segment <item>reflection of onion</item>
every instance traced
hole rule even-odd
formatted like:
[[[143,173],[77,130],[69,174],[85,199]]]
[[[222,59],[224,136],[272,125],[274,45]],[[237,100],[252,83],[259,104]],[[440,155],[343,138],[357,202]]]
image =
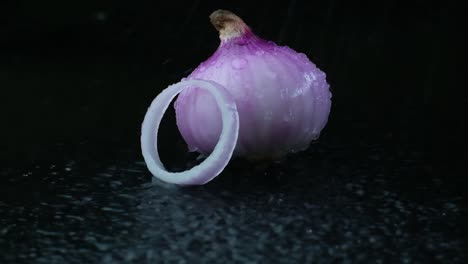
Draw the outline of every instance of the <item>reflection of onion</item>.
[[[170,87],[157,97],[146,115],[142,132],[142,148],[145,159],[153,175],[165,181],[182,184],[204,184],[220,173],[229,160],[232,154],[252,158],[272,159],[281,157],[290,152],[296,152],[307,148],[311,141],[317,138],[328,120],[331,104],[331,94],[323,72],[318,69],[304,54],[300,54],[287,47],[281,47],[256,37],[240,18],[228,11],[217,10],[210,17],[211,21],[220,33],[221,44],[218,49],[209,59],[198,66],[185,81]],[[196,151],[210,156],[200,165],[186,172],[171,174],[164,171],[155,149],[156,135],[160,120],[171,100],[180,92],[175,104],[178,127],[191,152]],[[220,146],[231,146],[231,148],[219,150]],[[215,93],[218,88],[222,96]],[[209,80],[208,84],[200,80]],[[227,102],[229,107],[223,108]]]

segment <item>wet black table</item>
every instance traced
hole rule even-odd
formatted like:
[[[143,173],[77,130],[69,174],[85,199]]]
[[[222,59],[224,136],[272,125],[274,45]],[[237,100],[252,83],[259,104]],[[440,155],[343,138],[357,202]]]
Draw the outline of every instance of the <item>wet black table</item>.
[[[198,187],[177,187],[152,178],[145,166],[136,144],[124,147],[118,144],[105,146],[83,142],[69,155],[67,146],[56,146],[57,160],[51,163],[39,163],[27,168],[1,168],[2,180],[0,206],[0,263],[152,263],[157,262],[200,263],[358,263],[362,262],[391,263],[463,263],[465,242],[460,232],[463,208],[461,194],[432,172],[432,166],[424,158],[424,153],[408,145],[395,148],[389,135],[381,138],[356,138],[347,144],[340,139],[325,136],[307,151],[287,158],[281,162],[267,165],[234,160],[222,174],[207,185]]]

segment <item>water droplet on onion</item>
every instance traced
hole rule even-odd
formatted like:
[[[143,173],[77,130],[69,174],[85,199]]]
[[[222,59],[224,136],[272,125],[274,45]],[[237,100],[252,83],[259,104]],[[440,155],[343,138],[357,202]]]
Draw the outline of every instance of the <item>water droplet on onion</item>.
[[[303,53],[298,53],[298,57],[304,60],[305,61],[309,61],[308,57]]]
[[[244,68],[247,64],[247,60],[243,58],[237,58],[232,61],[231,65],[233,69],[240,70]]]
[[[254,53],[258,56],[261,56],[265,54],[266,53],[262,50],[258,50]]]

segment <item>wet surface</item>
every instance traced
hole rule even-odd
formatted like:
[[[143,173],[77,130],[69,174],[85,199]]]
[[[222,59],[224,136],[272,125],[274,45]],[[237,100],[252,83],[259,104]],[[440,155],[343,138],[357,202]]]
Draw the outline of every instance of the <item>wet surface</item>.
[[[462,263],[466,260],[463,249],[466,245],[460,234],[461,215],[467,211],[462,205],[462,196],[433,174],[421,151],[401,148],[391,151],[385,139],[374,142],[370,140],[344,144],[336,139],[325,137],[304,153],[294,155],[279,163],[265,165],[236,160],[215,180],[202,187],[180,187],[163,183],[151,177],[139,155],[138,145],[123,149],[119,147],[108,149],[109,156],[100,156],[91,152],[96,146],[82,145],[81,159],[39,164],[27,169],[14,170],[2,169],[1,175],[7,182],[2,185],[0,231],[0,263],[111,263],[136,262],[151,263],[157,261],[219,263],[233,262],[244,263],[298,262],[329,263],[336,261],[350,263],[373,261],[377,263]]]

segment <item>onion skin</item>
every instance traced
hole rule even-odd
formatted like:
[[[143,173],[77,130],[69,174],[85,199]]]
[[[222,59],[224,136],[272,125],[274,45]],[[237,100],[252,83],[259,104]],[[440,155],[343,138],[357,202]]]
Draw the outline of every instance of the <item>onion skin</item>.
[[[316,67],[306,56],[287,47],[281,47],[255,36],[242,20],[228,11],[220,11],[214,12],[211,17],[215,27],[220,30],[221,45],[209,59],[201,63],[186,79],[200,79],[213,81],[225,87],[234,98],[239,114],[240,125],[238,140],[233,155],[256,159],[278,159],[288,153],[306,149],[313,140],[317,139],[327,122],[331,106],[331,96],[325,73]],[[194,87],[182,91],[175,104],[177,123],[179,129],[190,150],[206,154],[210,154],[218,140],[221,130],[221,120],[209,92]],[[213,17],[216,12],[227,12],[229,17],[227,26],[214,22]]]

